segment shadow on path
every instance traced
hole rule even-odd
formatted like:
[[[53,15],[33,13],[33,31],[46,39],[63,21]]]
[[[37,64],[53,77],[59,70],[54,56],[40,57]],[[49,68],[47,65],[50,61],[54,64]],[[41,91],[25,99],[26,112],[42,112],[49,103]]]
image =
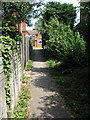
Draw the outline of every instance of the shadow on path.
[[[41,48],[42,49],[37,48],[35,49],[34,47],[33,52],[33,61],[41,62],[45,62],[46,60],[46,59],[42,57],[44,52],[45,51]]]
[[[48,69],[45,63],[45,61],[42,57],[42,50],[35,49],[34,52],[34,58],[32,74],[31,89],[31,96],[32,98],[30,102],[31,106],[31,116],[29,117],[34,118],[71,118],[71,116],[67,109],[64,107],[64,103],[59,94],[58,93],[57,87],[56,86],[54,82],[51,77],[50,77],[48,73]]]

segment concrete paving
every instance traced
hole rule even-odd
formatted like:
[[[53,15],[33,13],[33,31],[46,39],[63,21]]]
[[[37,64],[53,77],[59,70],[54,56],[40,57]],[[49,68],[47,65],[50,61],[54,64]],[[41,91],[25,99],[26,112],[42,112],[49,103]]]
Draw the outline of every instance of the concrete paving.
[[[30,118],[70,118],[72,117],[70,113],[68,111],[66,107],[65,109],[64,103],[61,97],[60,96],[60,92],[58,95],[58,90],[53,80],[50,76],[48,72],[48,69],[45,63],[45,61],[42,56],[42,49],[35,49],[34,47],[34,57],[33,66],[32,75],[32,79],[30,87],[31,92],[30,109]]]

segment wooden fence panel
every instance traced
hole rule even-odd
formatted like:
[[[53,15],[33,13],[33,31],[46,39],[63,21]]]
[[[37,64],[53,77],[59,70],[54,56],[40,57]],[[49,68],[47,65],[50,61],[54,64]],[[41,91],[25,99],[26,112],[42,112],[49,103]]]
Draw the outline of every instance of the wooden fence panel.
[[[14,107],[17,103],[19,96],[19,95],[21,88],[22,80],[21,82],[22,72],[21,58],[22,57],[21,52],[21,45],[19,46],[17,46],[17,54],[16,52],[13,56],[12,67],[13,69],[10,80],[11,85],[10,83],[12,98],[12,100],[11,107],[13,113]]]
[[[0,54],[0,119],[8,117],[7,116],[7,109],[6,102],[5,91],[4,86],[5,88],[5,77],[3,71],[3,66],[1,53]],[[1,51],[1,47],[0,46],[0,51]]]
[[[19,94],[21,89],[22,81],[21,79],[23,75],[26,65],[30,57],[32,49],[32,46],[29,38],[25,38],[25,36],[23,36],[22,43],[18,44],[17,42],[17,54],[16,52],[13,56],[12,65],[11,64],[12,68],[12,71],[10,79],[10,83],[11,95],[11,109],[12,113],[14,111],[14,107],[17,103],[19,96]],[[0,53],[0,119],[3,118],[7,118],[7,108],[6,104],[5,91],[4,87],[5,85],[5,77],[3,71],[2,57]],[[0,49],[1,51],[1,47]]]

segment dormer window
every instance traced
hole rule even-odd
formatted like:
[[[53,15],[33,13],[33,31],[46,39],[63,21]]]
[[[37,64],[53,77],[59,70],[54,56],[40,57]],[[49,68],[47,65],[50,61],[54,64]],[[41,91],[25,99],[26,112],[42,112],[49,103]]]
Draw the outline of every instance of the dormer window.
[[[38,36],[38,34],[35,34],[35,36]]]

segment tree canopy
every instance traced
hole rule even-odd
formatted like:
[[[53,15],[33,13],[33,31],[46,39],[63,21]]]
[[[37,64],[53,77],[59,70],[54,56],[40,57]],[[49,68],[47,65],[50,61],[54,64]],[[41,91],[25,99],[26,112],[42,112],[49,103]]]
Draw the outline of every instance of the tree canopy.
[[[19,24],[24,21],[27,23],[29,23],[29,18],[31,18],[31,14],[30,13],[33,9],[33,4],[32,3],[24,2],[4,2],[3,5],[3,10],[4,12],[2,16],[3,20],[2,24],[3,26],[3,35],[7,35],[5,36],[9,35],[10,32],[15,31],[16,31],[16,24]]]
[[[65,4],[67,3],[62,4],[59,2],[48,2],[48,3],[44,5],[44,7],[41,11],[41,16],[39,20],[36,24],[36,28],[39,28],[42,34],[43,40],[43,45],[47,44],[45,43],[47,39],[48,41],[49,37],[49,36],[47,28],[45,25],[46,24],[50,24],[48,23],[52,20],[50,19],[57,17],[59,22],[67,25],[70,25],[71,30],[73,28],[76,16],[76,8],[71,4]]]
[[[80,22],[77,26],[77,27],[79,30],[79,31],[86,41],[88,42],[90,37],[89,33],[90,31],[90,2],[82,2],[80,6],[81,6],[80,9],[80,14],[81,18]]]
[[[71,27],[73,27],[75,18],[76,18],[76,12],[74,11],[76,11],[72,4],[65,4],[67,3],[62,4],[59,2],[48,2],[45,6],[45,8],[42,12],[42,16],[45,22],[47,23],[50,19],[52,17],[56,17],[54,16],[58,17],[58,20],[68,25],[69,23]]]

